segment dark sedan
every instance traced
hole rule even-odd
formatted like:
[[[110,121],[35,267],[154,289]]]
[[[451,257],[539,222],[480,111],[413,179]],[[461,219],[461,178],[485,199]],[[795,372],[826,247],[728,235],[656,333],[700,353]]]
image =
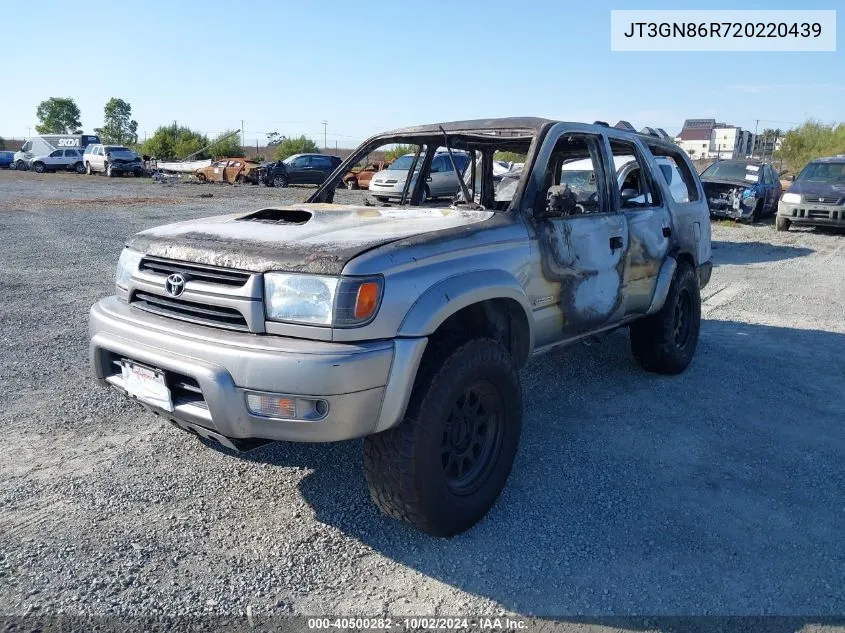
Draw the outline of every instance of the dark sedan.
[[[281,187],[304,184],[321,185],[328,177],[342,162],[339,157],[319,154],[297,154],[280,161],[266,165],[263,169],[262,180],[266,186]]]
[[[710,165],[700,176],[707,200],[711,217],[722,217],[754,223],[766,215],[775,215],[782,190],[778,172],[768,163],[752,160],[721,160]]]

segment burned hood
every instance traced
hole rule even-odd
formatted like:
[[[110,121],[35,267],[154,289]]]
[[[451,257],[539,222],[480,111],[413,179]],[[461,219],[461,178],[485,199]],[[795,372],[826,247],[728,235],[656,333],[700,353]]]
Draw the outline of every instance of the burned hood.
[[[325,274],[339,274],[347,263],[358,254],[404,238],[482,222],[492,216],[493,212],[437,208],[344,206],[329,204],[303,204],[294,206],[262,209],[256,212],[219,216],[176,223],[143,231],[132,238],[126,245],[143,253],[165,258],[260,272],[279,270]]]

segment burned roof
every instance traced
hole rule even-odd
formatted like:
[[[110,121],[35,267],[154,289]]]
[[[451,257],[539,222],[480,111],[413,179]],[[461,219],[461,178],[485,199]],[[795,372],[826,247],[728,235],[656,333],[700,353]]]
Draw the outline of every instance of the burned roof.
[[[439,123],[401,128],[385,132],[379,136],[398,135],[439,134],[441,126],[447,132],[509,131],[523,130],[527,132],[537,133],[545,126],[556,121],[548,119],[535,117],[508,117],[504,118],[482,119]]]

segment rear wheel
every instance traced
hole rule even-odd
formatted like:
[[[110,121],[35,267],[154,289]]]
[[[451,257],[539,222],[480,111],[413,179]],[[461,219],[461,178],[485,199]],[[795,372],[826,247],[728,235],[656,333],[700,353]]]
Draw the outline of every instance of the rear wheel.
[[[197,173],[196,176],[197,180],[201,183],[206,183],[207,179],[206,175],[202,173]]]
[[[105,172],[106,176],[110,178],[114,176],[114,172],[113,171],[112,166],[110,163],[106,163],[105,168]]]
[[[77,162],[74,167],[74,171],[78,174],[82,174],[86,173],[86,168],[83,164],[82,162]]]
[[[288,186],[288,181],[286,177],[282,175],[277,175],[272,178],[272,183],[274,187],[285,188]]]
[[[646,371],[664,374],[678,374],[685,370],[691,361],[697,346],[700,328],[701,304],[699,283],[693,267],[685,263],[679,263],[663,307],[659,312],[635,322],[630,327],[631,348],[635,359]]]
[[[39,161],[40,162],[35,162],[33,165],[33,169],[35,172],[40,174],[45,173],[46,169],[46,168],[45,164]]]
[[[85,173],[88,175],[93,175],[93,171],[90,162],[86,162],[85,165]]]
[[[21,159],[19,159],[16,163],[16,169],[20,171],[26,171],[28,167],[26,163],[26,162]]]
[[[245,184],[246,180],[243,174],[238,174],[235,180],[236,184],[242,185]]]
[[[791,220],[785,217],[777,216],[775,222],[777,231],[784,232],[789,230],[791,225]]]
[[[483,518],[498,498],[510,473],[521,432],[522,398],[518,372],[511,356],[502,345],[492,339],[474,339],[455,347],[433,341],[420,369],[404,421],[396,427],[364,439],[364,465],[366,478],[373,500],[386,515],[405,521],[428,534],[447,537],[465,531]]]
[[[357,179],[353,178],[349,179],[351,180],[346,181],[345,185],[347,189],[352,190],[356,190],[360,187],[359,186]]]

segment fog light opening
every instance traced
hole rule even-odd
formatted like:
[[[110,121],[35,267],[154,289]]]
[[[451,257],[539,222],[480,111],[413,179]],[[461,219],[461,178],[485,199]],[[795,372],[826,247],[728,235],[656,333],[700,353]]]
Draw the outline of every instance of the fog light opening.
[[[301,421],[319,421],[327,415],[329,408],[327,400],[298,397],[278,394],[247,392],[246,397],[247,408],[254,415],[268,418]]]

